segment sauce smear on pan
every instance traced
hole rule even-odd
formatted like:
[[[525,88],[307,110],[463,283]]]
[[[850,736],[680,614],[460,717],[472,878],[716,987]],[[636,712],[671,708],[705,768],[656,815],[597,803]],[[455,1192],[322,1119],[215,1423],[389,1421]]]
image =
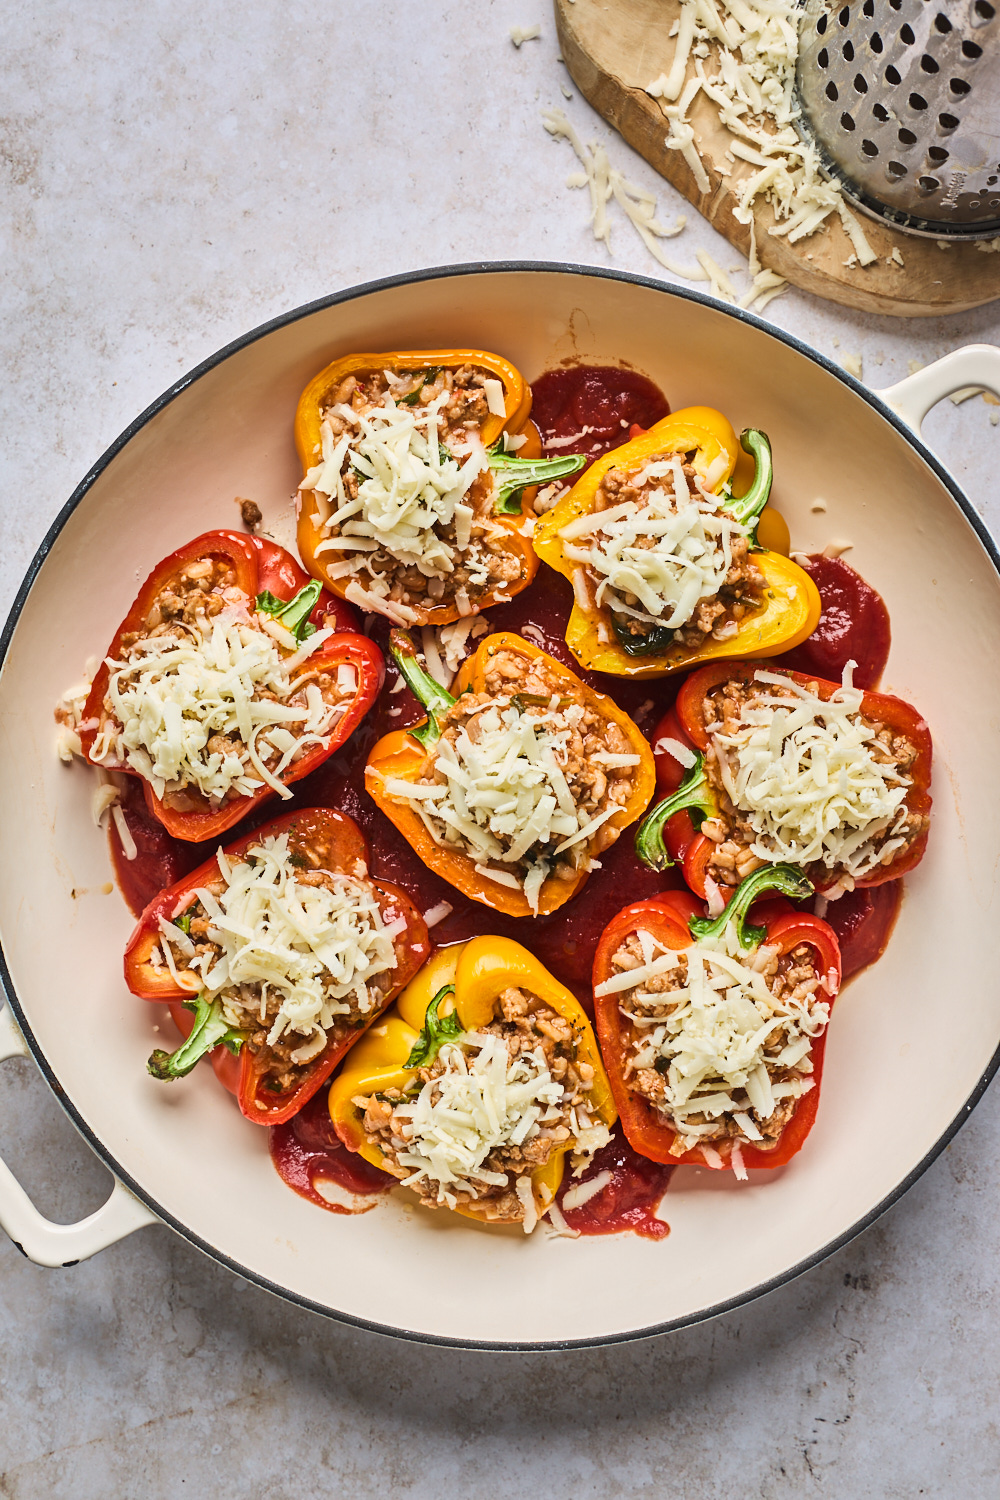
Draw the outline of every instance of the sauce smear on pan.
[[[363,1212],[375,1205],[376,1197],[395,1185],[396,1179],[373,1166],[362,1157],[347,1150],[336,1135],[327,1108],[327,1090],[324,1086],[291,1120],[270,1129],[270,1153],[274,1165],[285,1183],[301,1196],[331,1212],[340,1213]],[[330,1201],[317,1189],[317,1182],[329,1181],[357,1198],[371,1199],[354,1207]]]
[[[854,685],[864,689],[874,689],[880,680],[888,658],[891,636],[888,610],[880,595],[843,559],[812,555],[804,565],[810,573],[820,594],[822,611],[817,629],[802,645],[782,655],[781,664],[793,670],[813,674],[827,680],[840,681],[847,661],[853,659],[857,664],[853,677]]]
[[[669,1225],[655,1216],[675,1167],[653,1162],[637,1154],[626,1140],[619,1123],[615,1126],[611,1141],[597,1153],[580,1179],[567,1174],[556,1199],[569,1227],[584,1235],[600,1235],[630,1231],[647,1238],[660,1239],[669,1234]],[[563,1203],[567,1192],[609,1171],[612,1177],[600,1191],[576,1208],[566,1209]]]

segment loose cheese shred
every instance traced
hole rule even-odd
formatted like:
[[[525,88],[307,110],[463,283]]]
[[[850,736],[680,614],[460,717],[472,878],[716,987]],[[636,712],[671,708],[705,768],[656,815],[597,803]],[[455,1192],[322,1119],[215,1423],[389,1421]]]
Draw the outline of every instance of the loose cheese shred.
[[[906,841],[903,831],[907,822],[906,795],[910,782],[892,760],[878,759],[875,731],[859,718],[864,694],[850,684],[850,663],[842,687],[827,701],[790,678],[763,670],[755,672],[754,681],[762,690],[742,708],[739,727],[732,733],[713,732],[723,786],[736,808],[747,817],[757,837],[750,850],[763,860],[842,867],[854,881],[891,859]]]
[[[252,847],[241,861],[230,861],[220,850],[217,856],[223,889],[198,888],[194,895],[207,916],[209,952],[199,953],[179,927],[160,919],[168,961],[173,966],[172,946],[184,954],[183,962],[210,998],[221,997],[228,1022],[235,1026],[246,1025],[248,996],[270,1023],[268,1044],[272,1046],[289,1030],[303,1040],[291,1060],[303,1063],[326,1043],[326,1032],[339,1015],[369,1015],[382,998],[378,978],[397,966],[392,929],[386,926],[370,886],[350,876],[327,875],[328,884],[304,885],[290,853],[287,833]]]

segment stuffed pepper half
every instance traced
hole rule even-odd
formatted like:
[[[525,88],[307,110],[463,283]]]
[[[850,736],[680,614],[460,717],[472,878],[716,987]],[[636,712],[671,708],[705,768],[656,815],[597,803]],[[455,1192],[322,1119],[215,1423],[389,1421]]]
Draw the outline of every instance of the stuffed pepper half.
[[[195,842],[218,836],[270,796],[292,797],[287,785],[306,775],[344,743],[377,697],[385,675],[379,648],[352,628],[353,613],[307,577],[284,549],[259,539],[225,531],[205,533],[161,562],[143,585],[94,680],[79,730],[81,753],[94,765],[142,778],[148,808],[174,837]]]
[[[224,1047],[239,1059],[238,1097],[242,1113],[257,1124],[275,1125],[293,1116],[327,1079],[337,1063],[424,962],[431,948],[423,918],[399,888],[368,877],[368,848],[354,821],[330,809],[291,812],[236,842],[150,903],[141,917],[125,952],[125,982],[143,999],[186,1005],[195,1017],[184,1044],[173,1053],[153,1052],[148,1071],[163,1081],[185,1076],[205,1053]],[[217,1072],[228,1085],[234,1068],[219,1052]]]
[[[411,1188],[426,1206],[447,1208],[492,1223],[521,1223],[529,1233],[552,1202],[562,1180],[567,1154],[581,1171],[595,1151],[607,1143],[617,1113],[591,1026],[579,1004],[522,945],[499,937],[479,937],[466,944],[439,950],[401,995],[394,1010],[370,1030],[331,1085],[329,1105],[333,1123],[343,1143]]]
[[[932,745],[928,727],[917,711],[899,698],[853,688],[848,667],[843,684],[821,681],[767,662],[709,665],[688,678],[653,738],[661,784],[675,789],[651,810],[636,835],[636,851],[647,864],[661,869],[680,858],[688,885],[701,897],[734,885],[762,865],[789,862],[803,868],[818,890],[829,896],[898,878],[918,865],[926,847],[930,817]]]
[[[780,900],[764,901],[757,910],[762,925],[751,928],[744,919],[752,903],[770,890],[801,898],[813,889],[800,872],[780,866],[748,877],[726,911],[713,922],[700,917],[702,906],[686,893],[670,892],[624,908],[604,931],[594,960],[595,1027],[626,1137],[636,1151],[652,1160],[731,1168],[741,1177],[747,1167],[773,1167],[787,1162],[801,1147],[816,1117],[826,1028],[842,975],[838,938],[827,923]]]
[[[788,545],[784,523],[766,508],[773,470],[768,439],[755,429],[743,433],[742,447],[755,461],[755,475],[746,493],[735,499],[728,487],[740,450],[730,422],[713,409],[696,407],[672,415],[598,461],[536,526],[534,542],[538,555],[573,582],[575,603],[566,632],[567,643],[585,667],[618,675],[647,678],[687,670],[705,659],[768,654],[790,649],[812,633],[820,616],[820,597],[810,575],[777,551],[762,550],[771,540]]]
[[[372,797],[431,869],[476,901],[515,916],[537,915],[552,912],[574,896],[599,863],[599,857],[646,808],[656,779],[652,753],[642,733],[611,699],[584,686],[572,672],[517,634],[489,635],[463,665],[449,694],[419,666],[409,636],[393,632],[392,650],[409,685],[429,711],[424,724],[386,736],[373,747],[366,770],[366,786]]]
[[[353,354],[335,361],[312,380],[300,399],[294,428],[305,475],[300,486],[298,546],[307,570],[341,596],[398,624],[444,624],[510,598],[529,584],[538,565],[521,517],[534,486],[577,472],[587,460],[574,454],[543,462],[537,431],[528,419],[532,394],[518,371],[500,356],[476,349]]]

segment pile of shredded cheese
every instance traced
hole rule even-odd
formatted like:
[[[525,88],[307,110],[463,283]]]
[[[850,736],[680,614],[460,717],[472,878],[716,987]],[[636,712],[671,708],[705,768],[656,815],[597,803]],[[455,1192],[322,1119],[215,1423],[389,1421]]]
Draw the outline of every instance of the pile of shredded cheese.
[[[170,921],[160,918],[165,960],[175,980],[178,975],[177,954],[184,968],[198,976],[209,999],[221,998],[228,1023],[236,1027],[264,1021],[275,1001],[280,1001],[266,1040],[272,1046],[288,1029],[304,1039],[291,1060],[306,1063],[326,1045],[326,1034],[336,1017],[353,1012],[368,1015],[382,998],[377,978],[397,966],[393,939],[405,925],[404,918],[387,927],[370,887],[352,876],[336,875],[333,888],[302,884],[290,855],[286,833],[251,848],[243,860],[231,862],[220,848],[216,856],[225,887],[218,895],[203,887],[185,897]],[[207,941],[217,946],[211,953],[196,953],[194,941],[175,923],[195,900],[200,901],[210,922]]]
[[[763,1139],[758,1123],[768,1120],[782,1101],[800,1097],[812,1088],[810,1052],[813,1040],[823,1032],[829,1019],[829,995],[818,991],[799,1000],[771,995],[762,971],[778,951],[765,946],[748,953],[740,949],[732,924],[718,941],[703,941],[680,951],[666,948],[645,930],[636,933],[643,952],[643,965],[620,972],[595,988],[595,996],[621,995],[620,1007],[640,1032],[628,1069],[655,1069],[664,1075],[665,1093],[662,1106],[685,1151],[701,1147],[708,1165],[722,1165],[718,1152],[701,1139],[716,1136],[719,1123],[727,1117],[735,1123],[743,1144]],[[665,992],[634,993],[652,978],[675,971],[683,961],[685,984]],[[650,1017],[642,1007],[668,1003],[674,1007],[666,1018]],[[788,1069],[795,1075],[776,1082],[771,1074]]]
[[[522,892],[537,915],[540,890],[555,861],[591,837],[602,824],[620,810],[616,803],[593,815],[578,808],[562,769],[570,730],[585,712],[578,704],[559,710],[556,696],[544,713],[522,713],[513,703],[500,700],[475,716],[476,739],[463,724],[453,742],[443,738],[436,747],[435,768],[446,780],[416,783],[386,776],[385,791],[393,799],[408,800],[438,844],[461,849],[476,861],[476,871]],[[603,754],[605,765],[639,765],[640,756]],[[494,868],[490,860],[513,869]]]
[[[424,1084],[416,1098],[395,1107],[395,1123],[406,1121],[411,1129],[397,1151],[396,1161],[411,1173],[403,1181],[404,1187],[430,1186],[438,1203],[454,1208],[459,1193],[478,1198],[483,1189],[508,1186],[508,1174],[490,1169],[484,1164],[492,1152],[511,1146],[520,1147],[538,1135],[545,1116],[559,1117],[565,1087],[551,1076],[541,1047],[510,1061],[506,1042],[492,1033],[467,1032],[455,1043],[444,1046],[439,1055],[445,1070]],[[530,1174],[515,1178],[515,1188],[524,1210],[524,1230],[530,1233],[538,1220]]]
[[[858,721],[864,694],[850,684],[854,662],[846,668],[844,685],[827,701],[786,677],[760,669],[753,675],[756,683],[781,689],[780,693],[765,694],[741,712],[741,727],[731,736],[707,725],[718,757],[723,786],[734,804],[748,819],[757,836],[751,851],[764,861],[841,866],[854,881],[891,859],[907,840],[891,830],[904,826],[908,815],[904,804],[910,781],[891,764],[879,764],[873,756],[874,732]]]
[[[109,659],[108,701],[112,711],[91,748],[90,759],[94,764],[128,765],[150,782],[158,799],[169,789],[192,787],[217,806],[230,794],[253,795],[265,784],[284,798],[292,796],[279,777],[308,746],[329,743],[329,734],[344,708],[327,702],[315,681],[304,684],[305,705],[297,707],[283,701],[300,690],[292,675],[333,633],[331,629],[318,630],[301,646],[277,622],[258,615],[253,622],[240,606],[185,627],[186,634],[141,637],[120,660]],[[352,693],[357,684],[355,668],[346,664],[338,669],[338,689]],[[275,637],[279,631],[295,649],[282,658]],[[230,745],[224,753],[208,743],[216,736],[230,737]],[[263,761],[278,756],[271,770]]]
[[[800,112],[795,93],[801,7],[787,0],[682,0],[671,67],[647,86],[646,92],[659,99],[670,126],[666,146],[680,151],[690,167],[700,193],[708,192],[711,184],[698,153],[687,112],[700,92],[717,106],[720,121],[733,136],[728,156],[733,165],[747,162],[757,169],[737,185],[734,217],[751,228],[751,275],[760,270],[755,241],[753,209],[758,198],[769,202],[777,222],[768,233],[794,243],[816,232],[833,213],[838,215],[853,246],[852,260],[865,267],[877,259],[858,221],[845,203],[838,183],[823,178],[815,149],[794,127]]]
[[[341,560],[328,563],[329,575],[336,580],[368,571],[366,585],[354,577],[346,590],[347,598],[405,624],[417,618],[414,610],[388,598],[391,584],[370,566],[370,553],[387,553],[403,566],[413,567],[430,580],[443,580],[453,573],[460,556],[472,566],[471,582],[479,587],[489,581],[482,551],[469,553],[475,511],[466,498],[476,478],[488,468],[486,451],[473,432],[448,449],[440,442],[441,410],[450,397],[446,390],[422,408],[397,405],[388,392],[382,404],[359,414],[342,402],[330,411],[353,428],[336,438],[326,422],[322,430],[322,459],[305,475],[300,488],[313,491],[319,508],[319,523],[328,535],[316,548],[316,554],[340,554]],[[504,411],[502,385],[489,380],[487,398],[491,413],[499,402],[501,416]],[[343,471],[348,460],[359,482],[357,499],[352,499],[345,488]],[[455,544],[446,540],[441,529],[454,525]]]
[[[701,600],[716,596],[732,566],[732,539],[749,535],[748,529],[719,509],[719,499],[699,480],[692,494],[678,457],[652,461],[630,479],[634,488],[646,490],[643,506],[630,499],[570,522],[558,531],[568,558],[600,579],[595,595],[595,603],[649,625],[676,628],[688,622]],[[625,603],[624,594],[638,598],[641,609]]]

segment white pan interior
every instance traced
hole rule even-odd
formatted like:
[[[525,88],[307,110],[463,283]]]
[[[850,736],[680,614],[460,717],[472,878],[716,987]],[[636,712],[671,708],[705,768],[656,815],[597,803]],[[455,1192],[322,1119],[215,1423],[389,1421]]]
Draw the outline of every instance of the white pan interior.
[[[480,272],[383,287],[310,313],[234,351],[158,410],[97,477],[57,536],[26,601],[0,677],[0,821],[7,855],[0,868],[0,935],[19,1009],[67,1100],[111,1162],[160,1212],[248,1275],[332,1312],[429,1337],[503,1343],[597,1340],[686,1319],[774,1282],[852,1231],[916,1169],[964,1109],[1000,1042],[994,955],[999,802],[995,794],[1000,687],[992,653],[1000,634],[1000,578],[951,492],[895,428],[844,382],[761,328],[665,288],[554,269]],[[770,433],[776,458],[775,497],[803,551],[818,549],[833,537],[853,542],[850,560],[885,597],[894,639],[884,686],[921,706],[935,737],[934,821],[929,855],[908,885],[901,916],[886,957],[847,988],[834,1011],[818,1125],[793,1164],[740,1185],[727,1175],[679,1169],[665,1203],[672,1234],[660,1244],[625,1235],[572,1241],[493,1230],[393,1202],[355,1218],[326,1213],[293,1195],[270,1167],[265,1132],[247,1124],[207,1069],[168,1089],[146,1076],[153,1011],[125,990],[120,954],[133,924],[119,896],[100,892],[110,875],[104,837],[90,821],[91,775],[55,759],[52,706],[90,654],[102,653],[141,580],[156,561],[203,529],[236,524],[235,495],[256,499],[271,530],[290,538],[290,499],[299,475],[290,430],[298,392],[313,373],[340,352],[462,345],[500,350],[530,378],[567,358],[632,365],[661,385],[673,407],[706,403]],[[809,513],[817,495],[828,501],[825,516]]]

